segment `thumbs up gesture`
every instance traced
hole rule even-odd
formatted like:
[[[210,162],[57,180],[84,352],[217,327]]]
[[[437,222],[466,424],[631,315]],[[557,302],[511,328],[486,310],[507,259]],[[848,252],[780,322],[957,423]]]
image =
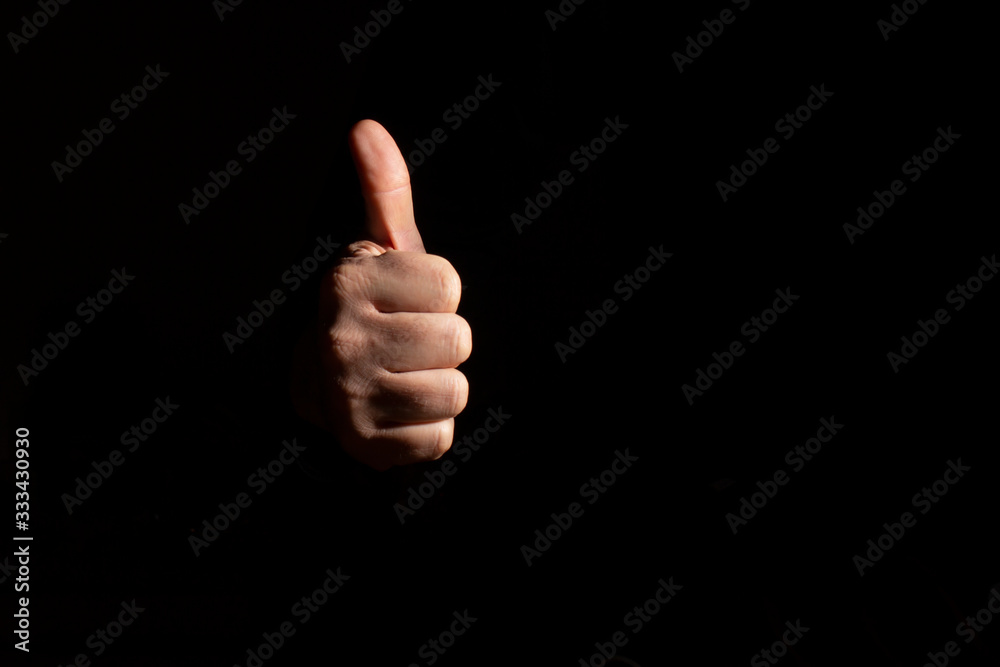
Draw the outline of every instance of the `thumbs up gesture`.
[[[415,222],[408,169],[400,152],[390,134],[376,121],[364,120],[352,127],[350,145],[366,206],[366,238],[348,246],[347,256],[325,276],[321,291],[319,339],[320,411],[323,425],[338,437],[344,450],[355,459],[378,470],[441,457],[451,447],[454,433],[454,417],[466,407],[469,388],[465,375],[456,368],[471,355],[471,326],[456,313],[462,289],[459,276],[447,259],[426,253]]]

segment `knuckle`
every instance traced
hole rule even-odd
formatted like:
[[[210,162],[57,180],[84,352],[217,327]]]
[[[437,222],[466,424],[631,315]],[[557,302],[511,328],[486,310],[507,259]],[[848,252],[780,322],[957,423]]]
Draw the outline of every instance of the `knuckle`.
[[[472,336],[471,327],[465,319],[456,315],[449,325],[449,330],[447,339],[450,344],[449,348],[456,363],[461,363],[468,359],[471,354],[472,348]]]
[[[352,257],[379,256],[386,253],[386,249],[374,242],[366,240],[362,240],[347,245],[347,256]]]
[[[342,371],[351,367],[356,360],[363,356],[365,347],[365,340],[357,326],[344,326],[338,324],[327,329],[325,350],[334,364],[336,369]]]
[[[327,334],[327,343],[322,351],[325,370],[324,382],[325,389],[340,407],[341,411],[351,418],[357,417],[364,418],[369,411],[371,397],[378,391],[379,375],[372,362],[372,356],[369,350],[370,344],[357,327],[332,327]],[[357,430],[357,425],[352,423],[352,430]],[[369,424],[370,420],[363,422]]]
[[[448,375],[446,395],[448,402],[448,412],[453,416],[457,415],[463,411],[467,405],[469,393],[469,384],[467,378],[462,372],[456,370]]]
[[[437,284],[441,309],[453,312],[457,309],[461,295],[461,280],[457,272],[448,260],[439,257],[440,261],[436,262],[433,269],[433,275]]]
[[[435,460],[442,457],[451,448],[453,440],[454,424],[454,419],[448,419],[437,423],[433,439],[433,443],[429,460]]]
[[[358,400],[353,400],[349,402],[350,406],[347,412],[347,425],[354,437],[363,444],[367,445],[372,442],[376,434],[368,410],[366,410],[363,402]]]
[[[354,300],[367,292],[372,280],[371,274],[365,262],[350,258],[346,258],[330,269],[325,278],[325,291],[332,294],[337,301]]]
[[[361,418],[367,415],[372,391],[371,386],[359,373],[345,372],[337,375],[333,378],[335,390],[345,401],[346,412],[353,418]],[[363,420],[366,424],[371,422]]]

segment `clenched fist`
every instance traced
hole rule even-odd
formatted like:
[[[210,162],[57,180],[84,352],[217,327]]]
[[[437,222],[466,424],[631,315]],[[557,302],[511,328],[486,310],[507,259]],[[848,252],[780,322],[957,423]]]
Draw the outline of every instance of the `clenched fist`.
[[[399,465],[440,458],[451,447],[454,431],[454,417],[466,407],[469,389],[467,379],[457,367],[469,357],[472,348],[471,329],[465,319],[456,314],[462,290],[460,278],[447,259],[426,253],[415,223],[408,169],[391,135],[376,121],[363,120],[350,133],[350,145],[365,202],[367,239],[349,245],[346,257],[326,274],[321,290],[317,347],[313,353],[299,353],[297,362],[319,366],[311,390],[299,391],[296,402],[299,413],[335,434],[348,455],[380,471]]]

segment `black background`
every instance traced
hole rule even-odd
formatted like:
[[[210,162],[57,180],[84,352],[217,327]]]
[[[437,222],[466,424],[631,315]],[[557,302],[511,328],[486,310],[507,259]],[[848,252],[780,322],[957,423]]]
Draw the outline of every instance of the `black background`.
[[[983,59],[986,18],[946,3],[927,3],[886,41],[875,23],[893,11],[886,5],[701,2],[666,8],[588,0],[553,31],[544,13],[558,3],[410,3],[348,64],[340,49],[383,3],[271,3],[246,0],[220,20],[212,3],[69,3],[5,62],[7,185],[0,254],[3,288],[3,472],[12,481],[14,428],[31,430],[31,664],[69,664],[79,652],[104,665],[238,665],[337,566],[351,580],[265,664],[429,664],[417,651],[466,608],[477,620],[436,665],[576,665],[620,629],[630,637],[621,653],[639,665],[745,664],[798,618],[811,629],[782,663],[919,665],[953,639],[963,648],[955,664],[989,664],[996,659],[996,626],[968,645],[954,632],[958,621],[984,607],[998,572],[995,473],[996,284],[990,283],[957,313],[945,296],[997,251],[989,196],[994,162]],[[483,425],[487,409],[501,406],[513,417],[467,462],[449,452],[459,471],[403,526],[392,507],[442,462],[376,473],[340,455],[336,442],[294,416],[286,388],[292,345],[316,312],[320,272],[292,294],[280,277],[324,236],[345,246],[361,234],[362,204],[345,137],[363,117],[380,121],[407,155],[438,126],[450,137],[412,173],[416,218],[428,251],[449,258],[467,285],[459,311],[473,326],[469,405],[456,421],[459,438]],[[959,456],[972,470],[861,578],[852,560]],[[936,137],[939,126],[962,137],[853,245],[842,227]],[[845,428],[735,536],[725,518],[815,432],[824,416]],[[177,211],[278,107],[297,116],[189,225]],[[307,451],[196,558],[188,541],[293,437]],[[787,287],[801,299],[691,406],[680,389],[702,369]],[[50,165],[110,113],[108,105],[158,63],[170,75],[60,183]],[[71,515],[63,498],[167,395],[182,407]],[[18,370],[122,266],[137,278],[25,387]],[[520,552],[625,448],[640,460],[529,567]],[[231,355],[221,337],[276,287],[291,297]],[[896,374],[885,357],[940,307],[953,319]],[[574,169],[575,183],[519,234],[510,217],[563,169]],[[771,135],[782,147],[724,203],[715,184]],[[681,73],[670,56],[728,6],[737,19]],[[607,297],[621,308],[563,364],[554,348]],[[622,618],[672,576],[684,589],[636,635]],[[132,598],[146,611],[98,658],[85,642]],[[583,174],[570,165],[569,154],[598,135],[609,117],[629,126]],[[834,94],[792,138],[782,139],[773,126],[821,84]],[[674,256],[626,302],[613,286],[660,245]],[[456,130],[441,115],[489,74],[502,85]],[[21,1],[5,7],[0,25],[14,31],[38,6]],[[6,632],[3,665],[26,661]],[[0,585],[10,611],[17,600],[11,574]]]

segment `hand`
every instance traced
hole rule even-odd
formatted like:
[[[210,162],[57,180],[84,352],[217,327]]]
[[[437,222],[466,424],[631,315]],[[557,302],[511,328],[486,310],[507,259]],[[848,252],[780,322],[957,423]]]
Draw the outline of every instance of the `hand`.
[[[326,274],[321,290],[318,338],[318,405],[298,407],[299,413],[335,433],[348,455],[382,472],[393,466],[438,459],[451,447],[454,433],[454,417],[466,407],[469,387],[465,375],[456,369],[471,353],[471,330],[466,320],[456,314],[462,290],[459,276],[447,259],[426,253],[415,222],[407,167],[391,135],[376,121],[362,120],[351,129],[350,145],[365,201],[367,239],[348,245],[348,255]]]

